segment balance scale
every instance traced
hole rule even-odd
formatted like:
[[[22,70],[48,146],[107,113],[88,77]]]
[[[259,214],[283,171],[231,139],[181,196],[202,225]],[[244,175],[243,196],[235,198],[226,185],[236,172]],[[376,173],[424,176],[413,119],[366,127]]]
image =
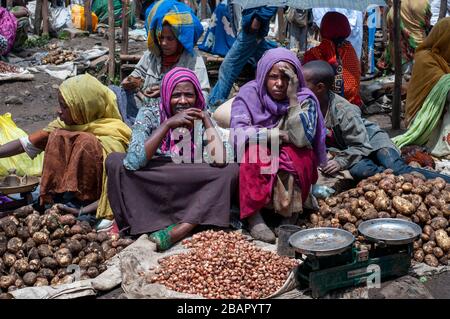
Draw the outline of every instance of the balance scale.
[[[295,250],[296,257],[304,262],[296,268],[296,275],[302,289],[307,288],[311,289],[313,298],[318,298],[335,289],[359,285],[378,280],[406,275],[411,265],[411,260],[413,252],[413,243],[422,233],[421,227],[414,223],[400,219],[386,218],[381,218],[362,222],[357,229],[370,243],[368,250],[355,247],[355,237],[349,232],[341,229],[324,227],[302,230],[292,235],[289,239],[289,243]]]
[[[0,204],[0,218],[7,215],[7,212],[15,209],[25,205],[31,204],[33,200],[32,196],[32,192],[36,189],[40,181],[39,177],[26,175],[22,177],[16,176],[16,170],[12,169],[8,171],[9,175],[0,179],[0,195],[7,196],[11,194],[20,194],[21,198],[20,200],[16,200],[6,203]]]

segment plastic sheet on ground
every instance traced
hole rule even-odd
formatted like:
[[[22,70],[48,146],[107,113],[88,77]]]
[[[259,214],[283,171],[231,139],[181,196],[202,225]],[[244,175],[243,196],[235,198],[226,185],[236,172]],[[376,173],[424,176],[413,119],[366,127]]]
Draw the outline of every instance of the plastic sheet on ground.
[[[29,68],[30,71],[39,72],[44,72],[48,74],[53,77],[63,80],[67,79],[69,77],[76,76],[77,74],[77,68],[74,62],[66,62],[66,63],[58,65],[46,64],[48,65],[42,65],[36,66],[32,68]]]

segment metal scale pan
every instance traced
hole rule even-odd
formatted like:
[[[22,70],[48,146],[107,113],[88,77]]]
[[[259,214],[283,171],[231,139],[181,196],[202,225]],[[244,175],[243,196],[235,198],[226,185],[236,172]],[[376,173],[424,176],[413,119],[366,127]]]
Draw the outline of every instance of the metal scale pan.
[[[392,218],[380,218],[363,222],[359,225],[358,230],[365,238],[373,242],[384,243],[387,245],[397,245],[410,244],[421,235],[422,231],[420,226],[412,222],[404,220]]]
[[[298,252],[306,255],[323,256],[330,256],[338,254],[350,248],[355,240],[355,237],[350,232],[337,228],[321,227],[319,228],[306,229],[295,233],[289,238],[289,244]]]

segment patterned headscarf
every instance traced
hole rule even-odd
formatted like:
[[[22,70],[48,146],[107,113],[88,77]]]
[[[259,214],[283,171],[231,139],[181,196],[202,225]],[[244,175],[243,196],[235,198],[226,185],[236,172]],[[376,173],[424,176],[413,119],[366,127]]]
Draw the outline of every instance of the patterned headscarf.
[[[168,23],[171,27],[177,39],[190,54],[193,54],[193,49],[203,32],[203,27],[191,8],[183,3],[173,0],[160,0],[151,5],[146,12],[146,27],[148,34],[147,42],[149,50],[156,55],[160,56],[159,40],[164,23]]]
[[[171,105],[171,97],[175,88],[179,83],[186,82],[192,83],[194,87],[196,95],[196,102],[194,107],[203,110],[205,107],[205,102],[199,81],[195,73],[189,69],[181,67],[176,67],[168,72],[164,77],[161,84],[160,120],[161,124],[169,118],[173,116]],[[170,138],[170,146],[167,143],[168,138],[164,138],[161,148],[162,152],[168,152],[169,146],[171,151],[176,151],[175,142]],[[191,131],[191,153],[193,156],[194,144],[193,131]],[[169,138],[171,135],[173,130],[171,129],[168,133]]]
[[[16,37],[17,25],[17,20],[15,16],[6,9],[0,6],[0,36],[3,36],[7,41],[7,46],[6,50],[0,52],[0,54],[5,55],[10,52],[13,47],[14,42]]]

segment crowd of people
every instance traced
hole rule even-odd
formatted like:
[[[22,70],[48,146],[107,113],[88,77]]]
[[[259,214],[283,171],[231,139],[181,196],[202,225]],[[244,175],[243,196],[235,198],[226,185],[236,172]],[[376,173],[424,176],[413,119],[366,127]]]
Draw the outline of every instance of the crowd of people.
[[[241,218],[254,238],[273,244],[277,236],[266,224],[261,211],[268,207],[281,216],[281,223],[295,223],[311,195],[311,188],[317,182],[319,173],[332,176],[346,169],[357,182],[391,167],[396,175],[416,171],[428,178],[442,177],[450,183],[450,177],[426,169],[409,167],[400,156],[399,147],[410,144],[427,144],[435,133],[444,137],[433,146],[442,154],[450,154],[447,110],[450,103],[450,18],[444,18],[435,24],[428,36],[423,35],[420,42],[404,41],[419,46],[406,49],[405,53],[414,63],[407,96],[406,115],[410,128],[404,135],[391,140],[387,133],[361,116],[359,84],[361,71],[358,54],[349,40],[351,26],[346,16],[338,12],[327,12],[320,23],[321,43],[305,52],[302,62],[295,53],[265,40],[270,21],[278,8],[266,7],[243,10],[242,27],[225,57],[216,85],[211,89],[205,64],[195,47],[203,32],[200,21],[187,4],[173,0],[160,0],[151,4],[146,11],[146,26],[148,34],[148,48],[132,73],[118,86],[107,87],[88,74],[78,75],[63,82],[59,89],[59,117],[45,128],[20,139],[0,146],[0,158],[25,152],[32,158],[45,150],[39,204],[43,207],[59,202],[61,209],[97,223],[99,230],[116,224],[122,235],[148,234],[160,250],[165,250],[200,226],[229,227],[231,206],[239,207]],[[257,60],[255,79],[242,86],[236,96],[228,104],[231,86],[249,59]],[[229,139],[224,138],[223,131],[229,131]],[[10,14],[0,7],[1,14]],[[7,50],[13,46],[7,41]]]

